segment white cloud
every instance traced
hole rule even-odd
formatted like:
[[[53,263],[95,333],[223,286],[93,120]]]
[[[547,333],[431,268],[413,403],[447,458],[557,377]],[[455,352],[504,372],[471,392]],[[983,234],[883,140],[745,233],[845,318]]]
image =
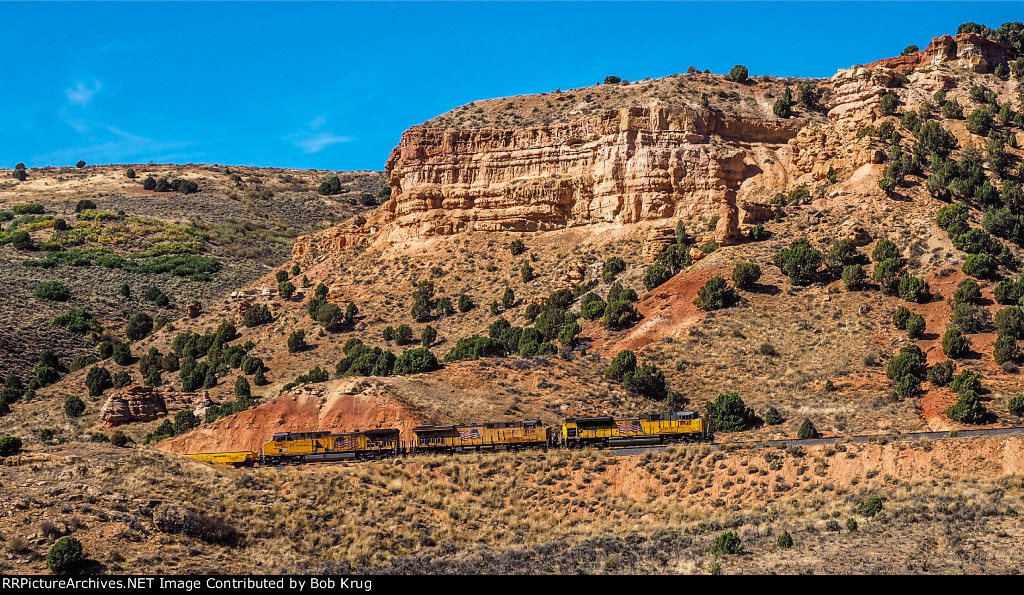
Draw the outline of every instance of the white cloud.
[[[285,138],[291,141],[294,145],[300,148],[303,152],[308,154],[317,153],[329,146],[352,141],[352,137],[338,135],[327,131],[321,131],[321,129],[327,122],[326,116],[322,115],[315,118],[307,124],[306,129],[296,134],[291,135]]]
[[[72,104],[85,107],[96,94],[102,89],[102,85],[98,80],[94,80],[91,88],[86,83],[79,81],[74,89],[66,89],[65,92],[68,99]]]

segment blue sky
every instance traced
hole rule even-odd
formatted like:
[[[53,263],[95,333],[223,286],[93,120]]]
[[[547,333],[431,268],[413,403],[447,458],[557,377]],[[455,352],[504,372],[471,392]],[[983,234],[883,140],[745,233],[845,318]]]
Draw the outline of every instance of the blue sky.
[[[68,165],[84,158],[88,163],[209,163],[327,169],[380,169],[404,129],[471,100],[587,86],[613,74],[632,80],[684,72],[690,64],[722,74],[739,62],[755,74],[825,77],[844,67],[898,54],[908,44],[926,45],[933,36],[954,32],[961,22],[974,21],[994,27],[1011,20],[1024,20],[1024,3],[755,2],[565,3],[25,3],[1,3],[5,24],[0,43],[5,66],[0,85],[0,166]]]

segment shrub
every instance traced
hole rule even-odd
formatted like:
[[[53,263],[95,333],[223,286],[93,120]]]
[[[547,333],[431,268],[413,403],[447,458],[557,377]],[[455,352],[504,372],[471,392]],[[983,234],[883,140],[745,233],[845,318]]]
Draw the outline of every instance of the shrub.
[[[748,80],[749,72],[745,66],[737,64],[733,67],[725,78],[728,80],[739,83],[744,83]]]
[[[60,327],[75,333],[83,334],[89,331],[99,331],[101,328],[99,324],[91,314],[81,309],[75,309],[54,318],[51,322],[52,326]]]
[[[84,160],[78,160],[80,161],[76,162],[75,166],[80,169],[85,167],[86,163]]]
[[[859,503],[857,507],[858,514],[868,517],[873,517],[883,510],[883,501],[881,497],[877,495],[872,495]]]
[[[1016,358],[1018,354],[1018,348],[1016,340],[1013,336],[1007,335],[999,335],[994,344],[993,356],[997,364],[1001,365]]]
[[[304,330],[296,330],[291,333],[288,338],[287,345],[289,353],[296,353],[307,350],[308,346],[305,340],[306,334]]]
[[[784,530],[778,537],[776,543],[778,548],[784,549],[788,549],[793,547],[794,543],[792,537],[789,532]]]
[[[894,312],[892,316],[892,324],[898,329],[905,330],[908,322],[912,314],[910,310],[903,306],[899,306]]]
[[[912,339],[918,339],[922,338],[926,329],[926,323],[924,317],[920,315],[913,315],[907,320],[906,329],[908,337]]]
[[[990,256],[986,254],[969,254],[962,265],[962,270],[967,274],[973,277],[982,278],[993,278],[998,267],[997,262]]]
[[[909,45],[902,51],[901,55],[905,56],[918,53],[919,49],[917,45]]]
[[[603,316],[607,303],[594,292],[589,292],[581,299],[580,315],[589,320],[594,320]],[[527,308],[527,319],[532,321],[530,317],[530,305]],[[537,314],[540,311],[539,306],[537,306]]]
[[[94,201],[87,199],[80,199],[76,204],[75,209],[74,209],[76,213],[80,213],[87,210],[93,210],[97,209],[97,205]]]
[[[140,312],[131,316],[128,321],[125,333],[127,338],[132,341],[141,340],[150,334],[153,329],[153,319],[146,313]]]
[[[145,190],[152,191],[156,190],[156,179],[150,174],[143,182],[143,189]]]
[[[509,247],[512,255],[516,256],[520,255],[526,251],[526,246],[522,239],[516,239],[511,242]]]
[[[521,278],[524,283],[527,283],[531,281],[535,278],[534,271],[532,267],[528,261],[524,262],[520,270]]]
[[[450,298],[445,297],[438,300],[437,307],[437,311],[439,316],[448,316],[453,315],[455,311],[452,302]]]
[[[45,209],[42,203],[33,201],[33,202],[14,204],[11,209],[15,215],[28,215],[33,214],[37,215],[45,213]]]
[[[325,329],[329,331],[334,331],[339,329],[344,319],[344,313],[338,305],[333,303],[324,302],[319,304],[314,314],[314,319]]]
[[[822,260],[821,253],[811,247],[809,242],[805,239],[800,239],[792,242],[789,247],[782,250],[774,257],[774,264],[797,285],[805,285],[812,282]]]
[[[59,281],[47,281],[39,284],[32,293],[35,297],[52,301],[67,301],[71,296],[70,289],[63,283]]]
[[[953,298],[954,303],[977,303],[981,298],[981,293],[977,282],[972,279],[964,279],[957,287],[954,293]]]
[[[951,322],[964,333],[977,333],[989,326],[989,311],[972,303],[957,303],[954,307],[951,316]],[[1004,320],[1005,324],[1010,324],[1011,320]]]
[[[512,308],[515,303],[515,296],[514,292],[510,287],[506,287],[503,293],[501,300],[501,304],[502,308],[507,310]]]
[[[651,291],[671,279],[673,275],[669,269],[660,262],[656,262],[646,270],[643,281],[646,290]]]
[[[602,271],[602,280],[606,283],[612,283],[618,275],[626,270],[626,264],[624,260],[618,257],[612,257],[605,261]]]
[[[617,85],[621,83],[621,77],[610,75],[605,77],[603,84],[608,85]]]
[[[895,243],[888,239],[884,238],[877,242],[872,253],[872,262],[879,263],[885,260],[896,258],[900,258],[899,250]]]
[[[627,350],[623,350],[614,356],[607,371],[607,376],[615,380],[623,381],[627,375],[631,374],[636,370],[637,362],[634,352]]]
[[[439,364],[433,353],[427,348],[422,347],[404,351],[395,361],[393,372],[396,375],[414,374],[433,371],[439,368]]]
[[[46,554],[46,559],[47,567],[53,572],[57,574],[64,574],[74,569],[83,559],[83,548],[81,542],[77,539],[71,536],[64,536],[59,538]],[[79,161],[78,167],[84,167],[84,161]]]
[[[133,168],[128,168],[126,172],[126,176],[130,179],[135,179],[137,176],[137,174]]]
[[[780,118],[789,118],[792,114],[792,92],[788,84],[784,89],[783,96],[775,101],[773,105],[773,113]]]
[[[953,378],[950,384],[950,388],[956,393],[960,393],[968,390],[976,392],[981,390],[980,376],[975,372],[968,370],[963,370]]]
[[[890,359],[886,369],[887,377],[892,380],[897,381],[908,375],[919,378],[923,376],[925,369],[925,361],[924,354],[918,346],[914,345],[903,347],[899,354]]]
[[[922,279],[911,275],[905,275],[900,279],[899,286],[899,291],[900,295],[904,300],[917,303],[923,303],[929,301],[931,297],[929,284]]]
[[[866,279],[866,274],[861,264],[853,264],[844,268],[842,274],[842,280],[846,288],[851,291],[861,290],[865,285]]]
[[[64,406],[63,406],[65,414],[69,417],[80,417],[84,412],[86,407],[84,401],[77,396],[72,395],[67,397],[64,402]]]
[[[841,239],[832,244],[828,252],[824,257],[825,265],[832,269],[838,270],[846,266],[857,263],[861,257],[852,240],[848,239]]]
[[[952,328],[947,330],[942,340],[942,347],[944,354],[948,357],[955,359],[959,358],[965,355],[969,352],[969,341],[958,328]]]
[[[765,411],[764,416],[764,420],[767,424],[772,425],[777,425],[782,424],[784,420],[779,411],[773,406],[769,406]]]
[[[27,178],[27,171],[23,168],[17,168],[12,172],[12,176],[19,181],[25,181]]]
[[[271,312],[267,306],[262,304],[257,304],[248,308],[243,315],[243,324],[247,327],[254,327],[271,322],[272,318]]]
[[[115,363],[119,365],[131,365],[133,358],[131,351],[129,342],[121,342],[113,345],[112,358]]]
[[[426,325],[421,332],[421,346],[425,348],[429,347],[436,341],[438,334],[436,329],[430,325]]]
[[[1008,400],[1008,409],[1011,414],[1020,417],[1024,417],[1024,396],[1016,396]]]
[[[955,404],[945,411],[950,420],[968,424],[980,424],[985,422],[988,416],[988,412],[980,401],[977,391],[966,389],[958,393],[958,399]]]
[[[11,456],[20,452],[22,445],[22,440],[17,437],[9,435],[0,436],[0,457],[4,457]]]
[[[113,383],[111,375],[107,369],[101,366],[94,366],[89,371],[86,378],[86,386],[89,388],[89,397],[99,397],[105,390],[113,387]]]
[[[338,176],[331,176],[319,184],[318,193],[322,195],[338,195],[341,191],[341,183]]]
[[[769,234],[764,228],[763,224],[758,223],[751,228],[749,232],[749,236],[752,241],[761,241],[767,239]]]
[[[987,136],[993,127],[993,120],[991,108],[986,107],[979,107],[971,112],[967,117],[965,122],[967,130],[973,134],[981,136]]]
[[[708,402],[705,409],[706,416],[714,431],[731,432],[746,430],[756,426],[759,421],[752,408],[746,406],[739,394],[735,392],[719,394],[713,402]]]
[[[949,360],[945,360],[930,367],[927,373],[927,380],[936,386],[944,386],[950,383],[955,369],[955,363]]]
[[[625,328],[632,324],[635,319],[639,317],[639,313],[635,309],[630,301],[622,300],[608,301],[605,307],[603,323],[606,328],[615,329]]]
[[[276,280],[279,284],[289,279],[289,273],[284,269],[276,271],[275,276]]]
[[[896,295],[899,291],[900,283],[902,276],[903,263],[901,258],[890,258],[876,263],[872,278],[879,283],[883,292],[889,295]]]
[[[292,282],[285,280],[287,281],[279,282],[278,291],[282,298],[286,299],[290,299],[294,294],[296,288]]]
[[[402,345],[411,343],[413,339],[413,331],[410,325],[406,324],[400,324],[395,331],[395,340],[397,344]]]
[[[475,305],[471,298],[465,294],[460,294],[457,299],[458,310],[463,313],[468,311],[472,309]]]
[[[734,268],[732,275],[732,279],[737,287],[742,289],[749,290],[754,287],[761,276],[761,271],[759,266],[754,263],[738,263]]]
[[[800,440],[817,438],[819,434],[812,422],[807,418],[805,418],[798,431],[798,438]]]
[[[736,555],[742,553],[743,549],[741,540],[737,533],[733,531],[727,531],[720,534],[716,537],[711,549],[711,553],[717,555]]]
[[[637,393],[652,399],[663,400],[667,397],[667,391],[664,374],[656,367],[650,364],[645,363],[640,365],[631,373],[626,374],[623,380],[623,384],[626,389],[632,392]]]
[[[693,303],[701,310],[710,311],[728,307],[733,302],[734,298],[732,290],[727,287],[725,279],[719,276],[710,279],[698,290],[697,295]]]
[[[881,115],[884,116],[892,115],[896,113],[899,103],[898,97],[893,93],[885,93],[882,97],[882,99],[879,110]]]

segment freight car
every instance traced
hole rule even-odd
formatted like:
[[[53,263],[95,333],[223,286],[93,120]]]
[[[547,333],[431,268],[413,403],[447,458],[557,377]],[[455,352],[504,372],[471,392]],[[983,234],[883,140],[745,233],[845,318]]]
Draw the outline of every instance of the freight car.
[[[548,448],[551,436],[548,427],[540,425],[539,420],[526,420],[517,422],[499,422],[457,425],[438,425],[420,426],[413,429],[414,438],[409,447],[410,452],[460,452],[474,450],[517,450],[529,448]]]
[[[271,440],[263,445],[260,455],[260,461],[265,464],[297,463],[311,461],[330,461],[352,459],[371,459],[398,456],[402,451],[399,429],[374,429],[362,431],[335,433],[328,432],[282,433],[274,434]]]
[[[581,448],[587,446],[596,446],[605,448],[623,443],[656,443],[660,444],[685,441],[705,441],[710,439],[710,433],[703,419],[695,411],[657,413],[628,417],[614,417],[608,416],[572,418],[566,419],[561,429],[562,446],[569,448]]]

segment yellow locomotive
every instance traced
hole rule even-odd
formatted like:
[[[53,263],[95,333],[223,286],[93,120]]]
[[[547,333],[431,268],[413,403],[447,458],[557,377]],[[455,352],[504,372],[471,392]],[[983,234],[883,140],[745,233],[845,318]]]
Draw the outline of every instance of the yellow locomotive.
[[[399,429],[375,429],[374,430],[334,433],[329,432],[279,433],[273,435],[272,439],[263,445],[260,459],[264,464],[295,463],[309,461],[332,461],[336,460],[382,458],[398,455],[402,452]]]
[[[625,442],[656,442],[660,444],[683,441],[699,441],[711,439],[706,425],[698,413],[690,411],[682,412],[656,413],[627,417],[613,417],[609,416],[570,418],[562,425],[561,440],[564,447],[575,448],[587,446],[606,447]]]
[[[458,452],[472,450],[516,450],[528,448],[547,448],[550,440],[549,428],[540,424],[539,420],[526,420],[515,422],[500,422],[458,425],[439,425],[420,426],[413,429],[414,438],[409,447],[410,452]]]

